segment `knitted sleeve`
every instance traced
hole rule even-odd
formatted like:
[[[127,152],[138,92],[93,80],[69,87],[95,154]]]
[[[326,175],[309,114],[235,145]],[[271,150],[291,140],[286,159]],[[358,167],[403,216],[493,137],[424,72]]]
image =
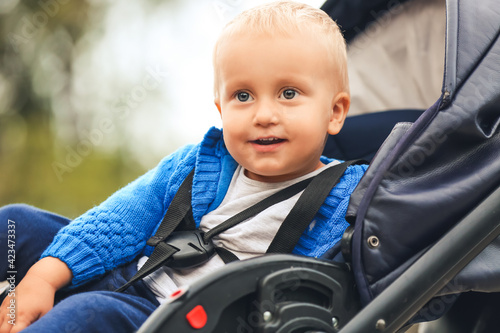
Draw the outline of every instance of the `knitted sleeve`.
[[[67,264],[73,274],[72,287],[76,287],[98,277],[120,265],[131,261],[144,249],[146,242],[161,219],[171,199],[167,195],[169,181],[179,165],[187,159],[194,156],[195,147],[187,146],[161,160],[158,166],[116,192],[100,205],[91,209],[60,230],[49,247],[43,252],[42,257],[50,256],[58,258]]]
[[[334,187],[316,215],[315,218],[303,234],[293,252],[294,253],[312,257],[320,257],[340,240],[348,224],[345,217],[351,194],[358,184],[367,169],[368,165],[353,165],[348,167],[338,184]]]

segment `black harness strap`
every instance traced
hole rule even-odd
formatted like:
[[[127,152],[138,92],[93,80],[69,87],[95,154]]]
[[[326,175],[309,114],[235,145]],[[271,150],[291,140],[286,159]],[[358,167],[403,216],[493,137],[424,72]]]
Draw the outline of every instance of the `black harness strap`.
[[[339,180],[349,165],[360,163],[360,161],[349,161],[326,169],[315,177],[306,179],[281,190],[239,213],[218,225],[204,234],[202,239],[206,243],[212,242],[212,238],[239,223],[255,215],[273,205],[290,198],[305,189],[299,200],[287,216],[267,251],[267,253],[275,252],[290,253],[297,243],[304,230],[310,223],[328,195],[331,189]],[[154,246],[154,251],[138,272],[125,284],[115,291],[121,292],[137,281],[143,278],[168,262],[180,250],[164,241],[177,229],[188,230],[195,230],[195,225],[192,217],[191,192],[194,168],[183,182],[173,199],[155,235],[147,241],[147,245]],[[225,263],[238,260],[237,256],[223,248],[215,247],[215,250]],[[186,223],[181,225],[182,220]]]
[[[194,175],[194,168],[188,175],[183,182],[176,193],[171,203],[154,236],[147,241],[147,245],[156,246],[167,238],[179,225],[191,211],[191,200],[192,182]],[[193,224],[193,230],[195,227]]]
[[[220,258],[227,264],[227,263],[235,261],[238,261],[239,259],[235,254],[228,250],[224,248],[220,247],[216,247],[215,249]]]
[[[255,215],[271,206],[288,199],[303,190],[312,182],[312,178],[308,178],[277,192],[245,210],[239,213],[206,232],[204,238],[206,241],[223,232],[241,222]]]
[[[115,290],[117,292],[121,292],[128,288],[132,284],[148,275],[166,263],[178,250],[175,248],[163,242],[181,223],[191,212],[191,194],[192,182],[194,174],[194,168],[188,175],[183,182],[176,193],[171,203],[154,236],[147,241],[147,245],[155,247],[152,253],[146,262],[141,268],[126,284]]]
[[[337,184],[344,173],[350,165],[356,164],[367,163],[361,160],[352,160],[336,165],[325,170],[313,179],[309,187],[307,187],[281,225],[276,235],[268,248],[267,253],[291,253],[305,230],[309,225],[329,194],[332,188]]]
[[[178,251],[177,249],[164,242],[160,242],[155,248],[153,252],[149,257],[145,264],[141,268],[130,280],[119,288],[114,291],[121,292],[127,289],[132,284],[150,274],[165,264],[170,258],[174,254]]]

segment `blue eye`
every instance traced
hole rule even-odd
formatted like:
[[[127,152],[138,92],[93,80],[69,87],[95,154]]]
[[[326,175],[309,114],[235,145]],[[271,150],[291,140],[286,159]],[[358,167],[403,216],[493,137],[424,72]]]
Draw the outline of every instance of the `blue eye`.
[[[250,100],[251,97],[249,93],[245,92],[239,92],[236,94],[236,98],[241,102],[246,102],[246,101]]]
[[[297,92],[295,90],[291,89],[285,89],[282,94],[283,98],[288,99],[293,99],[297,94]]]

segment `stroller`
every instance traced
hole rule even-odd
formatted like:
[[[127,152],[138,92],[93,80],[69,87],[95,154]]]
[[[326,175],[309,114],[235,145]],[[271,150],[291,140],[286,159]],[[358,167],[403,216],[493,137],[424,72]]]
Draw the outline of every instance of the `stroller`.
[[[346,219],[351,223],[339,245],[333,248],[322,258],[308,258],[285,254],[277,254],[229,264],[207,278],[173,294],[169,302],[159,307],[141,328],[139,332],[403,332],[419,321],[428,323],[420,330],[426,332],[497,332],[499,326],[500,292],[500,238],[500,161],[499,157],[500,139],[500,8],[496,0],[448,0],[446,4],[446,42],[443,86],[440,98],[424,112],[408,110],[348,118],[343,132],[329,141],[324,154],[345,159],[362,157],[371,161],[370,166],[351,198]],[[348,42],[378,13],[395,1],[330,0],[321,7],[342,25]],[[374,133],[373,126],[381,117],[381,131]],[[360,144],[359,132],[366,136]]]

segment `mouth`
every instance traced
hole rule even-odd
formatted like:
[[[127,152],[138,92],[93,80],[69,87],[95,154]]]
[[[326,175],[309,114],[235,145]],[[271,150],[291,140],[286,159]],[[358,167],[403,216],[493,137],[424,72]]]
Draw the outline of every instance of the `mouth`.
[[[259,145],[265,146],[282,143],[283,142],[286,140],[284,139],[273,137],[268,137],[266,138],[260,138],[256,140],[250,141],[253,143]]]

